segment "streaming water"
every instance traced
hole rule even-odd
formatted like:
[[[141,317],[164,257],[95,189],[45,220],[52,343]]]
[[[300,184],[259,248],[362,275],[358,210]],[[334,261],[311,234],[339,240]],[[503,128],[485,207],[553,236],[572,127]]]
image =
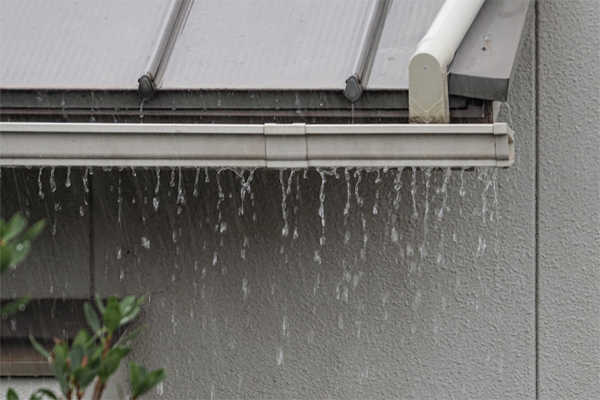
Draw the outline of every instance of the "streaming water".
[[[140,106],[139,111],[140,123],[143,123],[144,119],[143,108],[144,104],[144,100],[142,100]]]
[[[399,168],[395,169],[349,168],[320,168],[312,171],[288,169],[270,173],[247,168],[211,170],[202,167],[161,169],[128,168],[123,172],[108,168],[102,178],[92,182],[91,169],[41,167],[30,172],[31,204],[46,200],[50,229],[60,228],[55,240],[59,240],[67,220],[61,220],[71,209],[76,214],[94,213],[96,232],[115,228],[115,220],[119,228],[102,240],[111,244],[103,251],[101,240],[95,251],[95,262],[101,265],[106,257],[108,268],[95,270],[97,285],[155,285],[151,298],[174,309],[163,322],[172,323],[174,335],[203,329],[199,346],[222,344],[206,357],[244,356],[245,337],[234,332],[258,330],[256,316],[270,313],[261,323],[267,324],[275,339],[266,352],[268,364],[288,369],[299,355],[293,346],[299,339],[314,347],[323,345],[324,329],[334,329],[338,340],[376,341],[381,332],[393,328],[401,341],[426,331],[441,337],[444,331],[444,311],[463,301],[462,307],[484,308],[486,266],[499,250],[498,230],[492,232],[500,220],[500,194],[503,172],[489,168],[465,169]],[[407,316],[431,311],[430,325],[404,328],[397,324],[398,313]],[[86,198],[95,189],[93,208],[82,207],[80,199],[73,209],[68,196],[81,191],[80,173]],[[189,303],[174,305],[167,300],[177,291],[189,293]],[[466,282],[465,256],[482,283]],[[135,270],[155,265],[147,282]],[[443,279],[450,279],[453,293],[444,292]],[[429,287],[424,282],[434,276],[441,277]],[[306,312],[308,316],[296,324],[296,316]],[[433,302],[430,290],[441,291]],[[142,219],[137,229],[130,222]],[[54,293],[61,288],[51,281]],[[372,366],[365,374],[376,374]],[[275,182],[269,189],[264,182]],[[76,222],[84,226],[87,218]]]
[[[55,179],[55,167],[52,167],[50,171],[50,179],[49,183],[50,187],[50,191],[53,193],[56,191],[57,187]]]
[[[413,166],[412,171],[412,177],[410,185],[411,185],[410,190],[412,198],[413,209],[413,213],[412,218],[417,220],[418,216],[417,205],[416,197],[417,189],[417,168]]]
[[[323,246],[325,242],[325,195],[324,190],[326,181],[326,177],[325,172],[321,169],[319,169],[319,173],[321,177],[321,183],[319,193],[319,205],[318,214],[320,218],[321,222],[321,236],[319,240],[320,245]]]
[[[69,188],[70,186],[71,188],[71,167],[67,167],[67,173],[65,183],[65,187]]]
[[[43,167],[40,167],[38,175],[38,194],[40,199],[44,199],[45,196],[43,190],[42,179]]]
[[[282,213],[284,224],[282,230],[282,235],[284,238],[289,236],[288,210],[287,209],[287,196],[288,194],[286,188],[284,176],[284,170],[279,170],[279,178],[281,186],[282,196]],[[290,177],[293,175],[290,173]]]

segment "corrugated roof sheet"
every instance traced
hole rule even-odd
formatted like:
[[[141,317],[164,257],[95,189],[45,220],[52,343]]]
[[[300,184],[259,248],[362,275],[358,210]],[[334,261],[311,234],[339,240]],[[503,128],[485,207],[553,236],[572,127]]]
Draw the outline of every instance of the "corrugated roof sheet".
[[[167,0],[125,1],[56,0],[48,1],[31,0],[13,1],[1,0],[0,5],[0,88],[48,88],[71,89],[83,88],[106,89],[137,89],[137,81],[148,61],[154,43],[160,34],[159,29],[169,4]]]
[[[325,90],[342,91],[360,53],[360,40],[367,26],[375,0],[194,0],[159,83],[159,90],[291,90],[298,91]],[[1,0],[0,5],[0,89],[81,89],[92,90],[113,89],[136,90],[138,78],[143,74],[173,0],[122,1],[96,0],[32,0],[10,1]],[[487,99],[504,99],[508,89],[508,84],[529,0],[488,0],[459,48],[450,73],[449,92],[456,95]],[[386,20],[366,90],[403,91],[408,90],[408,65],[413,52],[443,3],[443,0],[394,0]],[[492,37],[491,46],[486,47],[483,37]]]
[[[408,89],[408,69],[410,60],[420,40],[424,36],[445,0],[403,0],[401,1],[393,1],[382,35],[369,80],[368,89]]]
[[[278,0],[214,1],[195,1],[182,32],[176,43],[164,74],[162,87],[179,89],[192,88],[221,89],[342,89],[358,55],[360,37],[367,24],[367,18],[374,1],[320,0],[282,1]]]

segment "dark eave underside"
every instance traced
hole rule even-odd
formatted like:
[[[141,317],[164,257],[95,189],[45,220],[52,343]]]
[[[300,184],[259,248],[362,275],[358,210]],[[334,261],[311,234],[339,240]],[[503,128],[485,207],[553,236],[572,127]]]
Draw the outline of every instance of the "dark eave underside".
[[[213,123],[310,122],[364,122],[406,122],[408,116],[407,91],[367,91],[354,105],[346,99],[341,91],[223,91],[171,90],[159,91],[155,98],[143,104],[135,90],[8,90],[0,90],[0,120],[5,121],[48,121],[83,122],[87,121],[108,122],[140,122],[191,123]],[[489,102],[450,95],[451,118],[456,122],[486,122],[489,108]]]

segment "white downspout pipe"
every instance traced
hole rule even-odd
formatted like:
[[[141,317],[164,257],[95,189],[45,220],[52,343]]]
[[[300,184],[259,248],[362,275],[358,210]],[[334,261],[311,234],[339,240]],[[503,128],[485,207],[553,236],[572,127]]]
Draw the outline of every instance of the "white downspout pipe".
[[[450,123],[447,76],[449,67],[459,46],[483,4],[485,0],[446,0],[424,37],[419,43],[409,65],[409,114],[410,122],[417,123]]]

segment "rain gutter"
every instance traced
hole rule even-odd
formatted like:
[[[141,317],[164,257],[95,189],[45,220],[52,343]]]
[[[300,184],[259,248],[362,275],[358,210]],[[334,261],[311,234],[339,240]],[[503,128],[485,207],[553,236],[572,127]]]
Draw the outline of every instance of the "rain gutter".
[[[66,123],[9,123],[0,123],[0,166],[179,166],[288,168],[319,167],[465,167],[485,166],[508,167],[514,162],[514,146],[513,133],[506,123],[474,124],[276,124],[114,124]]]
[[[481,8],[485,0],[446,0],[423,38],[419,43],[409,65],[409,117],[411,122],[420,123],[446,123],[450,122],[448,87],[448,71],[458,48]]]

